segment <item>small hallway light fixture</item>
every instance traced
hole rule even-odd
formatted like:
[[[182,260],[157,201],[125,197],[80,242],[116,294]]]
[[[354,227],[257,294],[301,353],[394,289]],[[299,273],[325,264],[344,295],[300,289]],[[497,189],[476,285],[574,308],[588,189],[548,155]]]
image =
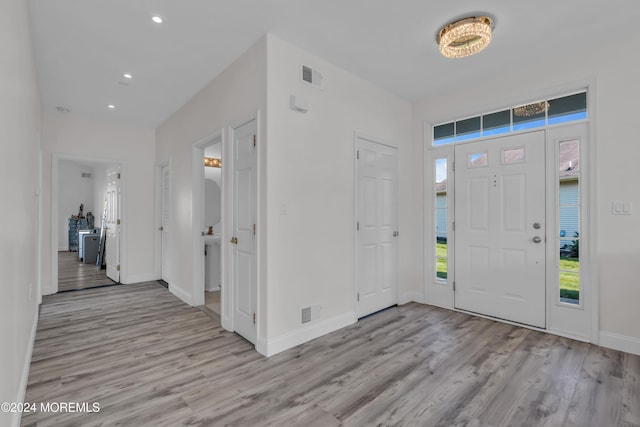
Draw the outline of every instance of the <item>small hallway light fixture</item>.
[[[470,17],[455,21],[444,26],[438,33],[437,40],[441,54],[448,58],[461,58],[475,54],[483,50],[490,44],[492,37],[493,20],[486,16],[480,16],[478,17]]]
[[[204,166],[206,167],[210,167],[221,168],[222,165],[221,160],[222,159],[209,157],[204,157]]]

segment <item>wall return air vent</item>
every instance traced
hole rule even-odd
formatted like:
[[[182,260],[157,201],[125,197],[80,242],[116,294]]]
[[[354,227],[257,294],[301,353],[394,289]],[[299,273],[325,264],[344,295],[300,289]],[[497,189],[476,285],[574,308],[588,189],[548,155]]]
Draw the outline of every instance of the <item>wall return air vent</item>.
[[[321,73],[307,66],[302,65],[301,70],[301,80],[321,90],[322,86],[323,78]]]

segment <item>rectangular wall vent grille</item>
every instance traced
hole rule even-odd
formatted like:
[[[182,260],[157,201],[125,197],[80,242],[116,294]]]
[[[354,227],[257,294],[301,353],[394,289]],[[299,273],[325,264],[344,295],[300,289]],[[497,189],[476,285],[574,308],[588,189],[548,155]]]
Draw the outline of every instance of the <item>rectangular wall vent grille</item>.
[[[308,83],[313,83],[312,78],[312,69],[308,67],[303,65],[302,68],[302,75],[303,81],[307,82]]]
[[[301,77],[303,81],[319,89],[322,89],[323,78],[322,74],[316,70],[314,70],[308,66],[302,65],[302,72]]]
[[[311,321],[311,307],[306,307],[301,310],[301,323],[307,323]]]

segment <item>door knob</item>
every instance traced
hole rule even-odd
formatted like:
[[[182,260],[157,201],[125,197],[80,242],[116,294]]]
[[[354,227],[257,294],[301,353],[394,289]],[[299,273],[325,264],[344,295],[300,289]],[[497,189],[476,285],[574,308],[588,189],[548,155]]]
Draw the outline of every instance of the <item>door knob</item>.
[[[533,240],[534,243],[540,243],[542,241],[541,237],[537,236],[534,236],[532,240]]]
[[[162,226],[158,228],[160,229],[158,230],[163,231],[163,227]]]
[[[238,239],[236,237],[232,237],[230,241],[232,244],[236,244],[238,243]]]
[[[397,237],[399,234],[399,232],[398,231],[394,231],[393,233],[393,237]]]

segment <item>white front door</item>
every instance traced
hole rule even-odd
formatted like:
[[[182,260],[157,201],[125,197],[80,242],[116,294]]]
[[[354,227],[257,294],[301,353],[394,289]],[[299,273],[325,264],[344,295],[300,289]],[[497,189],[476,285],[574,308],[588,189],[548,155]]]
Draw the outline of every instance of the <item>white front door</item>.
[[[397,214],[397,149],[362,138],[358,138],[357,143],[357,256],[357,316],[361,317],[396,304],[398,300],[398,286],[397,281],[398,259],[397,253],[398,239]]]
[[[161,222],[160,226],[161,258],[161,279],[168,283],[169,281],[169,234],[170,228],[169,224],[170,210],[170,170],[168,165],[166,165],[161,168]]]
[[[119,249],[120,229],[120,203],[121,191],[120,168],[116,167],[107,169],[107,174],[106,227],[105,256],[107,277],[116,282],[120,282],[120,265],[119,261],[120,257]]]
[[[539,131],[455,146],[455,307],[461,309],[538,327],[545,328],[545,137],[544,131]]]
[[[232,153],[233,193],[232,237],[231,242],[233,301],[233,327],[235,331],[254,344],[256,340],[256,304],[257,282],[256,231],[257,202],[256,147],[256,119],[232,130]]]

